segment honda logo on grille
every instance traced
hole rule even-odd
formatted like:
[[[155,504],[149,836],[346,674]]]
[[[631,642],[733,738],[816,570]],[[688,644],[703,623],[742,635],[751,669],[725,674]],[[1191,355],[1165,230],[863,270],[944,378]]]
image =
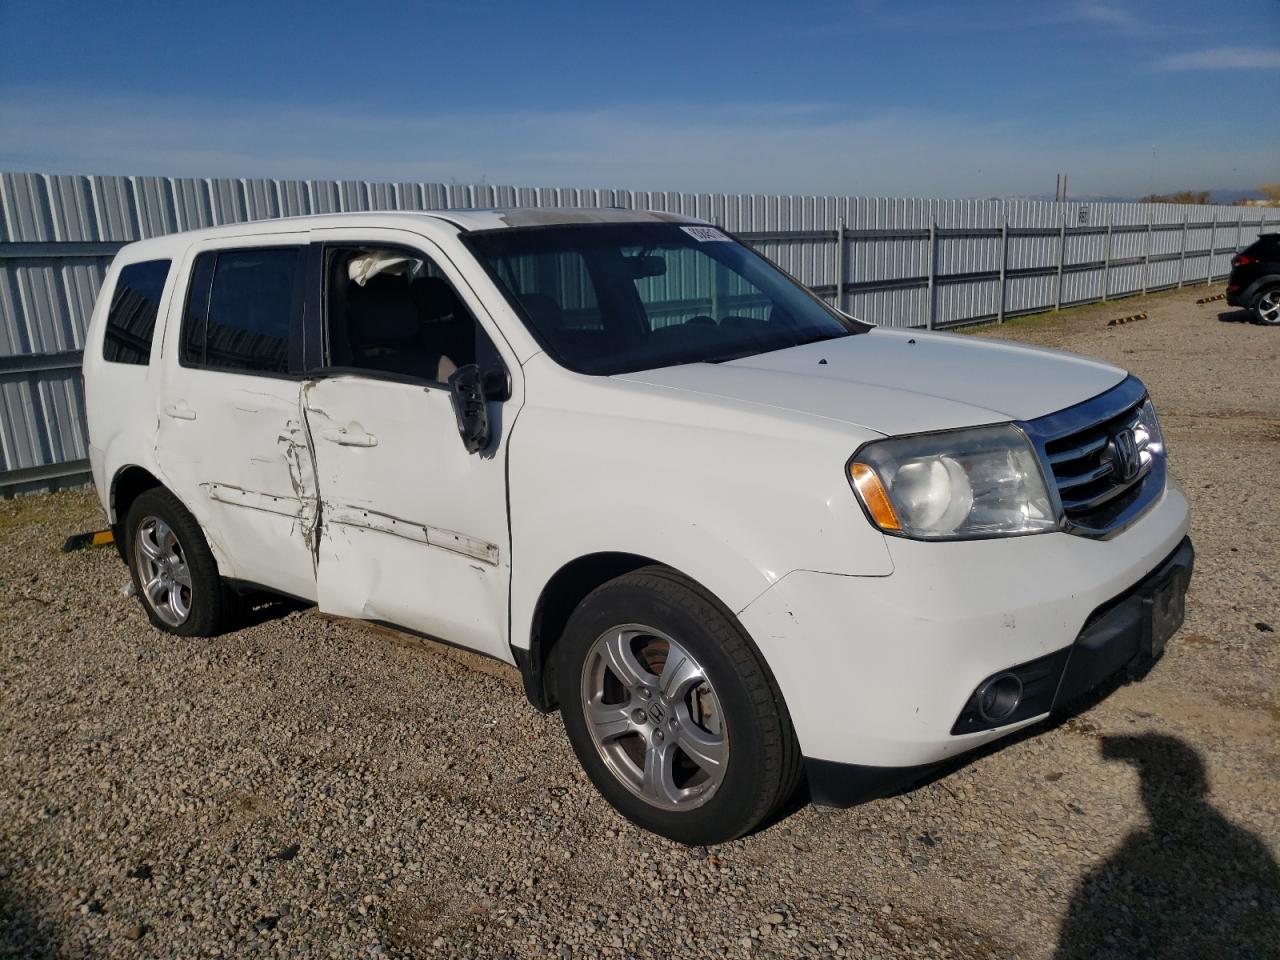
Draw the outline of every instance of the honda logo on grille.
[[[1133,429],[1126,428],[1117,433],[1113,439],[1113,460],[1116,472],[1121,480],[1129,481],[1136,477],[1141,467],[1141,462]]]

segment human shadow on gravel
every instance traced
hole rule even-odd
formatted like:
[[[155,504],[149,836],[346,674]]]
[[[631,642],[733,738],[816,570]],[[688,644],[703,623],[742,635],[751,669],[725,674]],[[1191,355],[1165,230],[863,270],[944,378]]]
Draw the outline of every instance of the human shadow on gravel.
[[[1102,757],[1134,764],[1140,776],[1140,793],[1151,823],[1146,828],[1132,833],[1112,856],[1081,879],[1060,932],[1057,960],[1145,957],[1162,958],[1232,958],[1246,960],[1280,957],[1280,869],[1263,841],[1229,821],[1207,802],[1208,786],[1203,762],[1197,752],[1183,741],[1166,735],[1146,735],[1100,737]]]
[[[59,952],[48,923],[41,923],[8,883],[0,878],[0,958],[22,958],[26,960],[42,960],[56,957]]]

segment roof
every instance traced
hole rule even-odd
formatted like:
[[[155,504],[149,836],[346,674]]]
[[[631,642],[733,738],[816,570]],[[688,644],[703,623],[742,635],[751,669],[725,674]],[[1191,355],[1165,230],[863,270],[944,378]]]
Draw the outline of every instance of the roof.
[[[294,233],[313,229],[338,228],[346,226],[388,227],[407,228],[415,221],[420,224],[430,223],[438,229],[445,224],[464,232],[521,227],[600,223],[650,223],[654,222],[701,223],[705,221],[669,213],[618,208],[571,208],[529,207],[525,208],[404,211],[374,210],[245,221],[145,239],[128,245],[137,254],[178,241],[221,239],[252,235]]]
[[[604,208],[522,207],[511,208],[449,210],[433,211],[432,215],[449,221],[466,230],[480,230],[518,227],[563,225],[589,223],[657,222],[698,223],[703,221],[681,215],[663,212],[611,207]]]

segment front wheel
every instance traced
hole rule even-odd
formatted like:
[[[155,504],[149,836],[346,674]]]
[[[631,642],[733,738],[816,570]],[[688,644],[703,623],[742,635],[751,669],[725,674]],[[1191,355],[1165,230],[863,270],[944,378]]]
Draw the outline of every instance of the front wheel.
[[[558,648],[558,693],[566,731],[579,760],[601,793],[627,818],[644,828],[686,844],[720,843],[751,831],[793,793],[799,777],[800,755],[784,703],[769,670],[730,614],[693,583],[665,568],[649,567],[617,578],[592,592],[573,613]]]
[[[1255,302],[1253,309],[1258,322],[1268,325],[1280,325],[1280,286],[1272,286],[1262,291]]]

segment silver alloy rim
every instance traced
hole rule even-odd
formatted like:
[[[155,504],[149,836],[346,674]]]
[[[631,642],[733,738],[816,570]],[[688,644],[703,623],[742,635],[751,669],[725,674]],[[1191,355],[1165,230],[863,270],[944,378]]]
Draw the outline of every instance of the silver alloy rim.
[[[190,613],[192,593],[190,573],[184,550],[171,528],[162,520],[153,516],[146,516],[139,525],[134,540],[135,558],[143,595],[147,603],[160,619],[170,626],[179,626],[186,621]]]
[[[1264,323],[1271,324],[1280,323],[1280,290],[1271,290],[1262,294],[1259,300],[1257,308],[1259,317]]]
[[[593,643],[584,663],[581,680],[582,703],[588,730],[604,763],[628,790],[653,806],[668,810],[689,810],[709,801],[723,780],[729,753],[728,735],[720,702],[701,664],[673,638],[651,627],[628,623],[608,630]]]

